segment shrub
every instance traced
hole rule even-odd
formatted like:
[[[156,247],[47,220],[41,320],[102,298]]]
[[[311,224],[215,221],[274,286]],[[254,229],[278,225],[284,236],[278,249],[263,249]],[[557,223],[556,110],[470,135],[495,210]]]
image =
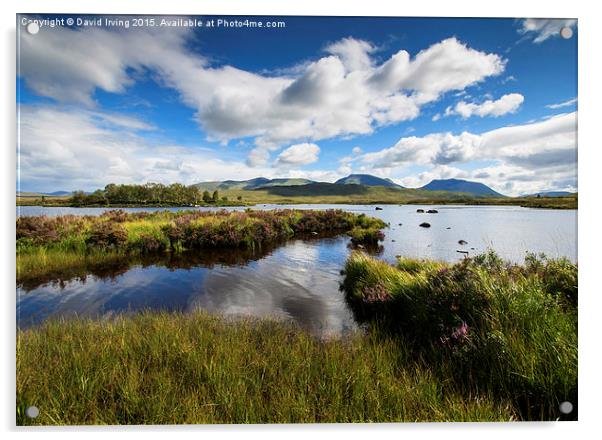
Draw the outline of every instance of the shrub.
[[[127,240],[127,234],[124,228],[118,224],[107,221],[101,221],[103,222],[98,222],[93,225],[89,236],[86,240],[86,245],[93,247],[97,247],[105,249],[117,249],[123,246]]]
[[[366,229],[359,227],[354,227],[348,234],[351,238],[352,243],[356,244],[369,245],[377,245],[379,241],[384,240],[385,234],[381,230],[376,227],[371,227]]]

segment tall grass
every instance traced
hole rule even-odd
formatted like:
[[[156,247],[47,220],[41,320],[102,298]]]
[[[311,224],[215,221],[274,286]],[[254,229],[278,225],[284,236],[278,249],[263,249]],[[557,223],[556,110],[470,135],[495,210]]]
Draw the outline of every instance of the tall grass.
[[[485,394],[465,394],[453,384],[439,379],[397,339],[379,336],[374,332],[356,335],[344,340],[320,340],[290,324],[268,320],[231,320],[201,313],[190,314],[145,313],[106,321],[74,320],[48,322],[37,328],[19,332],[17,338],[17,424],[139,424],[349,422],[438,421],[508,421],[516,415],[508,401]],[[24,416],[25,408],[35,404],[40,410],[40,416],[32,420]]]
[[[259,249],[267,245],[307,234],[338,234],[353,231],[355,241],[375,242],[384,237],[380,229],[386,226],[382,220],[338,210],[288,210],[229,212],[225,210],[208,212],[192,211],[141,213],[127,213],[117,210],[98,216],[22,217],[18,218],[16,226],[17,250],[17,281],[21,282],[75,266],[81,267],[134,255],[173,252],[177,253],[193,249],[237,248]]]
[[[566,260],[551,260],[531,255],[523,266],[505,263],[492,252],[452,265],[403,259],[395,266],[355,252],[346,263],[343,287],[358,320],[381,325],[385,334],[395,334],[409,345],[416,355],[429,361],[437,377],[452,379],[468,393],[489,393],[512,401],[522,418],[530,420],[549,420],[559,417],[558,404],[566,400],[577,404],[577,267]]]

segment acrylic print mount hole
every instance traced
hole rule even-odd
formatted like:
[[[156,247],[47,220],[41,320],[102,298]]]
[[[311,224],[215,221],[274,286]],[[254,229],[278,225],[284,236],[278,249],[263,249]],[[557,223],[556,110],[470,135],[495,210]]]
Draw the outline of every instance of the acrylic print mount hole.
[[[560,31],[560,33],[561,37],[565,39],[569,39],[572,37],[573,33],[572,29],[569,27],[563,27]]]
[[[40,29],[39,25],[35,22],[32,22],[28,24],[26,28],[28,33],[34,35],[38,33]]]
[[[31,406],[26,409],[26,414],[28,418],[33,419],[37,418],[39,415],[39,409],[35,406]]]

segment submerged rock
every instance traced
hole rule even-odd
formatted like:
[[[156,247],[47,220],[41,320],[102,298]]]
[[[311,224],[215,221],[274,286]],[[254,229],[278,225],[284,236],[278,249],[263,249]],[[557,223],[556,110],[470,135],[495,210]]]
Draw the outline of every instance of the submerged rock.
[[[416,212],[419,213],[424,213],[425,212],[424,209],[417,209]]]
[[[429,213],[438,213],[438,210],[434,209],[430,209],[426,212]]]
[[[383,210],[383,208],[379,207],[375,207],[375,210]]]
[[[466,254],[466,255],[470,253],[468,251],[460,250],[456,250],[457,253]]]
[[[429,223],[425,222],[422,223],[418,226],[425,228],[429,228],[432,226]]]
[[[458,244],[463,245],[469,244],[468,243],[468,242],[464,240],[460,240],[459,239]]]

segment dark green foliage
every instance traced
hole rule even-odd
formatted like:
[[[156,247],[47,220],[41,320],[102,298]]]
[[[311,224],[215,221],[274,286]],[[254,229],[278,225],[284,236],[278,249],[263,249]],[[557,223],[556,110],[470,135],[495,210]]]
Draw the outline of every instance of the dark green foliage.
[[[178,184],[167,185],[152,183],[148,183],[143,185],[125,185],[109,184],[102,190],[98,190],[93,193],[88,195],[81,191],[74,192],[70,200],[72,206],[127,205],[135,204],[144,205],[193,205],[198,203],[201,199],[201,195],[200,191],[197,187]]]

